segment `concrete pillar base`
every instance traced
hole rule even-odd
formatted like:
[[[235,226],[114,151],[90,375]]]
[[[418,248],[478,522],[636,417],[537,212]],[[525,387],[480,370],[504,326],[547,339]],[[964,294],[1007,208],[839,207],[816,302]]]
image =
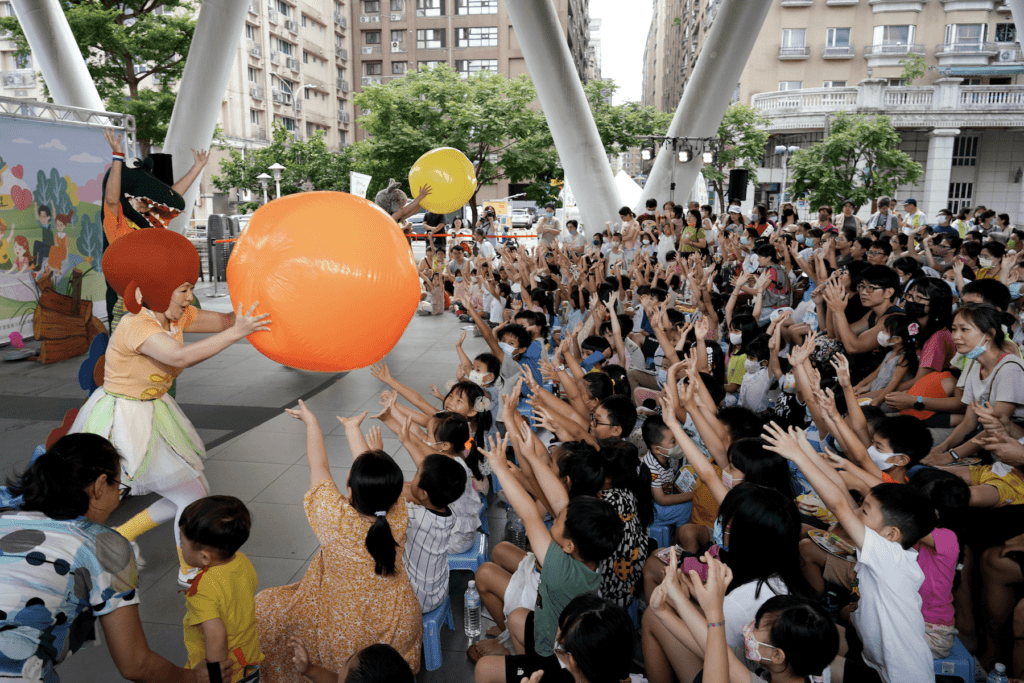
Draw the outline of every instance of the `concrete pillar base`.
[[[924,182],[924,194],[921,200],[920,208],[931,218],[935,219],[938,211],[947,207],[952,164],[953,145],[956,136],[960,134],[960,129],[935,129],[929,135],[929,143]]]

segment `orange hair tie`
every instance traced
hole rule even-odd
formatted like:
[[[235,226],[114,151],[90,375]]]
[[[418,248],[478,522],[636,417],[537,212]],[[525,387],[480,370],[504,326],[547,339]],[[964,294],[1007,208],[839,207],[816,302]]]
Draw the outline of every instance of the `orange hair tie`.
[[[468,451],[472,448],[473,444],[473,442],[472,438],[471,438],[466,441],[466,442],[464,446],[464,451]]]

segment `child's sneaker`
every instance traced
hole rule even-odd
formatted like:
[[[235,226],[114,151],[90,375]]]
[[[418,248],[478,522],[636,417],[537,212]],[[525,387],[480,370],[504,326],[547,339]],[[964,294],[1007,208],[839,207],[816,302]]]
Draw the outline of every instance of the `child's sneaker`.
[[[129,541],[132,548],[135,558],[137,569],[141,570],[146,567],[146,563],[141,554],[140,549],[136,541]]]

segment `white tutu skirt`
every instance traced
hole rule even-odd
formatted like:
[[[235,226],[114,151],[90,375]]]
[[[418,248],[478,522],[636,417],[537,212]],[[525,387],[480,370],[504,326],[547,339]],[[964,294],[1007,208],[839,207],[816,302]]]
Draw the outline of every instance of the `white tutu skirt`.
[[[166,394],[154,400],[136,400],[108,393],[101,387],[94,392],[80,410],[69,432],[98,434],[110,440],[122,456],[122,481],[132,487],[132,493],[139,495],[152,492],[161,492],[193,480],[204,481],[202,460],[206,453],[202,440],[173,398]]]

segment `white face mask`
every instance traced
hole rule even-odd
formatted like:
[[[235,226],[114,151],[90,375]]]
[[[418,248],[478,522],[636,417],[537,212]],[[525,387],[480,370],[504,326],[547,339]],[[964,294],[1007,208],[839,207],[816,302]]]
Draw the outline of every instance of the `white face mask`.
[[[729,336],[730,343],[733,345],[739,345],[742,341],[742,333],[730,333]]]
[[[994,264],[994,259],[989,258],[979,257],[978,260],[979,265],[984,268],[991,268]]]
[[[473,370],[468,375],[468,380],[482,387],[486,382],[486,377],[488,373],[483,373]],[[511,351],[505,352],[511,354]]]
[[[881,453],[876,447],[872,446],[868,450],[868,454],[872,461],[880,470],[885,471],[890,469],[895,466],[895,463],[888,462],[889,458],[895,457],[900,454],[890,453]]]
[[[727,471],[722,471],[722,482],[725,487],[730,490],[738,483],[742,482],[745,479],[741,478],[735,478]]]
[[[681,459],[683,455],[681,447],[678,444],[669,449],[665,449],[659,446],[655,448],[658,448],[658,453],[663,456],[674,459]]]
[[[753,360],[747,360],[744,364],[745,370],[747,374],[752,374],[757,372],[761,370],[762,368],[759,361]]]
[[[880,346],[885,347],[890,347],[890,335],[883,331],[879,331],[876,338]]]
[[[650,240],[645,239],[641,241],[643,245],[647,245],[651,244]]]

